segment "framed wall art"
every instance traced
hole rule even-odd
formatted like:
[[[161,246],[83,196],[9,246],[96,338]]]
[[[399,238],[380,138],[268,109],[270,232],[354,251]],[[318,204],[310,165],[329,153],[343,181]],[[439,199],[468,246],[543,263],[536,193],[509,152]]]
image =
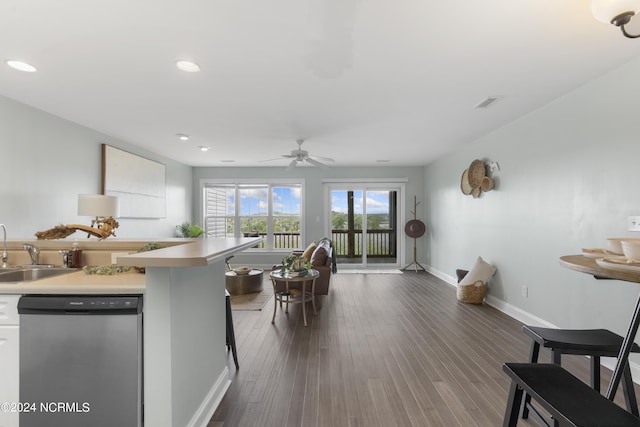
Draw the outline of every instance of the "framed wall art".
[[[102,192],[106,195],[117,196],[119,200],[121,218],[166,218],[166,176],[165,165],[102,143]]]

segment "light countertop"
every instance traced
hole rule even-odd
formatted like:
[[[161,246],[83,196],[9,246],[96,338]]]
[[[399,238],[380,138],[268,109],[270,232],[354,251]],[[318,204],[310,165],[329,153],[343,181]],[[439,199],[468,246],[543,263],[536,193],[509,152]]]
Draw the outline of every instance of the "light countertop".
[[[126,273],[111,275],[88,275],[81,271],[74,272],[28,282],[8,283],[0,283],[0,294],[143,294],[145,291],[145,275],[141,273],[131,271]]]
[[[205,266],[222,261],[229,256],[235,253],[257,245],[262,241],[262,238],[206,238],[204,239],[197,239],[189,243],[169,247],[152,251],[132,254],[126,256],[118,257],[118,264],[128,266],[161,267],[190,267]]]

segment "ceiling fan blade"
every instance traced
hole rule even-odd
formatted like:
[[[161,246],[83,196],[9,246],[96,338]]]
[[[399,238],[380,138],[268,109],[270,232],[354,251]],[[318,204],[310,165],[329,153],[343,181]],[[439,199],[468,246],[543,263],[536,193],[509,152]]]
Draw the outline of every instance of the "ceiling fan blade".
[[[288,165],[286,169],[287,171],[293,169],[296,165],[298,161],[297,157],[296,159],[292,160],[292,162]]]
[[[324,169],[330,169],[329,166],[326,165],[312,158],[306,157],[308,158],[305,158],[306,161],[316,166],[320,167]]]
[[[281,157],[277,158],[275,158],[263,160],[258,161],[260,162],[266,162],[278,160],[281,160]]]
[[[322,160],[322,161],[334,163],[335,161],[334,159],[326,157],[318,156],[314,156],[315,159]]]

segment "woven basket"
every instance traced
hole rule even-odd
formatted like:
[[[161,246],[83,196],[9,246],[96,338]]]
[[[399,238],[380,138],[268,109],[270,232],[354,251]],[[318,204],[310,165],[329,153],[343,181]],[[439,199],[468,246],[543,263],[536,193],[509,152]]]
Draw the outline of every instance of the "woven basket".
[[[487,290],[487,285],[480,281],[479,281],[474,284],[463,286],[457,286],[457,299],[462,302],[476,304],[482,304],[484,298]]]

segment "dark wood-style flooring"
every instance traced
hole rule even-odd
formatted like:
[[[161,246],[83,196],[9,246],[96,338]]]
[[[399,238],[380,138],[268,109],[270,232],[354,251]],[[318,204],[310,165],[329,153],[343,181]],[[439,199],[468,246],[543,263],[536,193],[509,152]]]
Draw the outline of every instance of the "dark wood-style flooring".
[[[268,302],[262,311],[233,311],[240,370],[236,371],[229,354],[232,385],[209,423],[209,427],[232,426],[448,426],[502,426],[509,384],[501,365],[506,361],[527,361],[531,340],[521,332],[522,324],[489,306],[464,304],[456,300],[455,289],[428,273],[406,272],[402,274],[334,274],[329,292],[317,316],[309,315],[309,326],[304,327],[300,306],[292,306],[288,316],[278,309],[275,324],[271,324],[274,303]],[[564,356],[563,365],[582,380],[589,381],[588,359],[581,356]],[[603,384],[607,384],[610,372],[603,368]],[[550,356],[546,349],[541,356],[541,361],[548,361]],[[537,425],[527,419],[518,424],[525,426]],[[617,404],[624,404],[618,391]]]

